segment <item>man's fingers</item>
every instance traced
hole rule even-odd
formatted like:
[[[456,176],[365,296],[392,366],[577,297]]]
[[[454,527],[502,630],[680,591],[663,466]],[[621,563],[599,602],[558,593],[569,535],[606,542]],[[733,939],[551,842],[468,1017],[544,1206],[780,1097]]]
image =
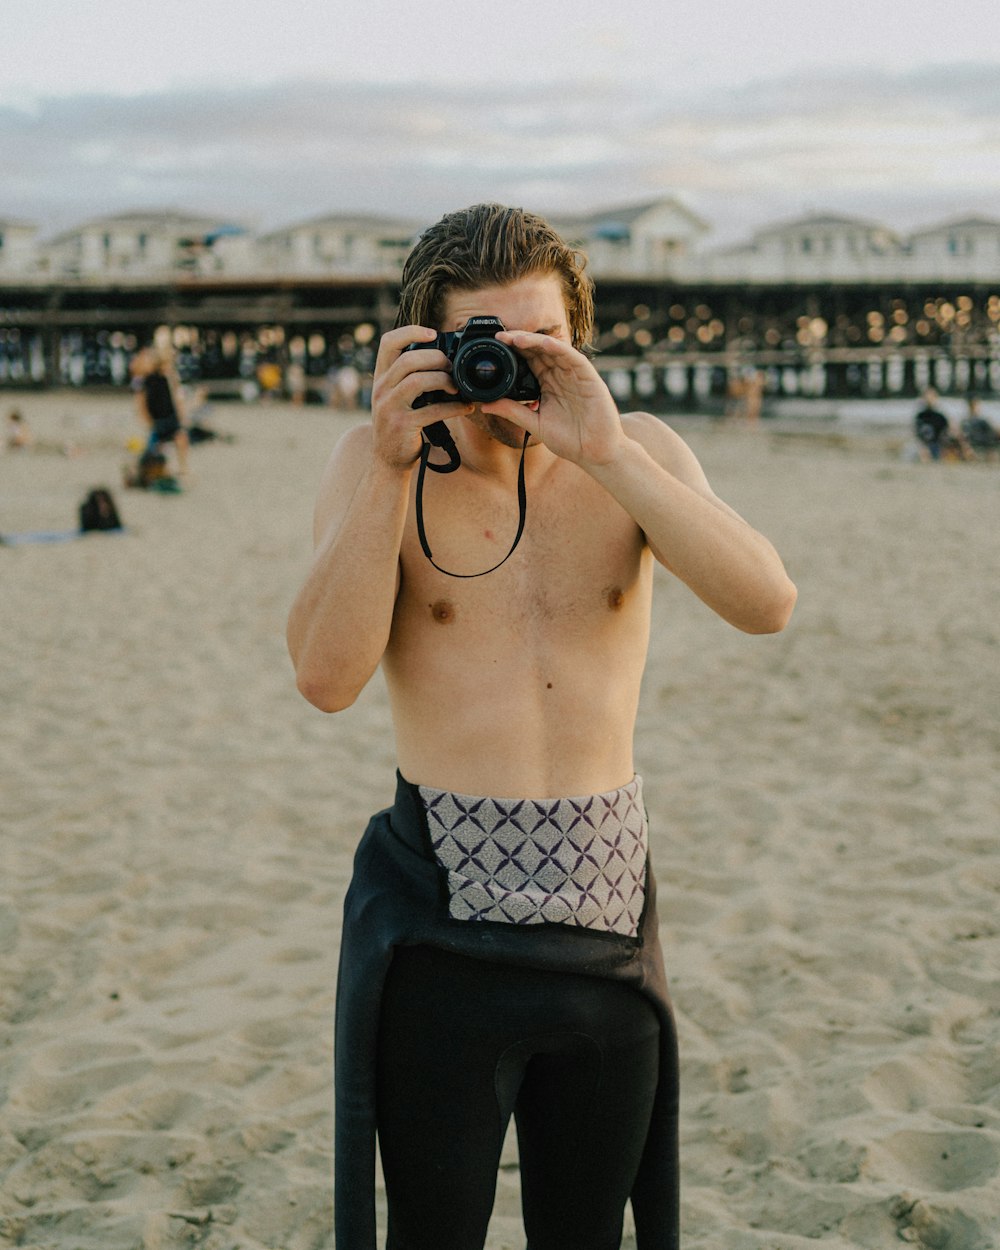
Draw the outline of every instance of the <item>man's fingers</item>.
[[[418,371],[409,374],[398,383],[396,388],[400,396],[406,399],[410,407],[421,395],[431,392],[444,392],[457,398],[458,394],[450,373],[439,371]]]
[[[500,399],[483,405],[482,410],[485,415],[494,415],[510,420],[521,428],[534,434],[538,433],[540,427],[537,412],[521,402],[508,399]]]
[[[551,335],[539,334],[526,331],[502,331],[497,333],[497,339],[508,344],[528,357],[542,357],[552,359],[569,359],[581,356],[572,345]]]
[[[450,382],[450,365],[446,356],[436,349],[428,347],[410,352],[404,350],[384,369],[384,375],[393,387],[402,383],[409,377],[445,373]]]
[[[585,373],[590,363],[585,356],[566,342],[550,336],[521,331],[500,332],[496,337],[507,343],[523,356],[537,377],[561,375],[570,376]]]
[[[388,368],[411,343],[422,343],[431,344],[437,337],[437,332],[426,327],[415,326],[397,327],[381,336],[376,359],[376,372],[381,372]]]
[[[395,377],[391,370],[376,383],[376,392],[382,402],[390,401],[394,409],[411,409],[418,398],[426,393],[435,392],[458,396],[450,374],[443,371],[428,371],[422,370],[404,372]]]

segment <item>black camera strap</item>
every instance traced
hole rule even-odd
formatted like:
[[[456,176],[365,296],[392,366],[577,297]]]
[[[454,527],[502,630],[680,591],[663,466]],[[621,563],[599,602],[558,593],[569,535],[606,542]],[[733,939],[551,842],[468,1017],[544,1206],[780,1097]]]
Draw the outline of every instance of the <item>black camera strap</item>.
[[[434,568],[448,576],[458,578],[472,578],[485,575],[498,569],[514,552],[522,536],[526,519],[525,454],[531,432],[526,431],[520,457],[517,488],[519,509],[519,522],[517,531],[509,551],[496,565],[477,573],[455,573],[441,567],[435,562],[427,539],[423,516],[423,500],[424,480],[427,469],[439,473],[450,473],[459,468],[461,463],[459,454],[449,434],[447,445],[437,439],[433,442],[425,437],[421,449],[416,494],[416,520],[419,538],[423,552]],[[444,447],[450,457],[447,464],[434,464],[429,462],[430,451],[434,445]]]

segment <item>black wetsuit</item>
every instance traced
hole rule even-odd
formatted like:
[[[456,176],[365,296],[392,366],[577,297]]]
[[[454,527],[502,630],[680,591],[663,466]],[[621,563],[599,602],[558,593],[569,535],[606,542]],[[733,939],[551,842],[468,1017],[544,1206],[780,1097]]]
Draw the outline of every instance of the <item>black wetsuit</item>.
[[[486,962],[424,946],[397,949],[384,987],[378,1049],[378,1136],[389,1206],[388,1250],[472,1250],[483,1245],[493,1205],[504,1134],[513,1112],[517,1127],[524,1223],[530,1250],[620,1250],[623,1212],[641,1160],[659,1077],[659,1023],[652,1005],[632,987],[583,975]]]
[[[562,923],[526,923],[457,918],[446,871],[437,860],[419,789],[399,777],[395,805],[373,817],[359,846],[347,899],[337,999],[336,1238],[341,1250],[375,1250],[374,1154],[377,1123],[390,1208],[389,1250],[475,1250],[484,1243],[504,1131],[512,1111],[518,1126],[523,1211],[530,1250],[618,1250],[625,1198],[631,1198],[639,1250],[676,1250],[678,1243],[677,1074],[676,1038],[658,939],[654,880],[647,859],[642,906],[632,934]]]

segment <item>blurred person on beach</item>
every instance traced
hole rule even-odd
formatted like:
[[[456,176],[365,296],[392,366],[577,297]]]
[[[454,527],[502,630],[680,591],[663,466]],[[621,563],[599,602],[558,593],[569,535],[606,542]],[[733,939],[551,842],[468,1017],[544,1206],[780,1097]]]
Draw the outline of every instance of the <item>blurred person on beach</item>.
[[[7,432],[5,442],[6,448],[13,451],[22,450],[32,447],[34,443],[34,438],[31,430],[24,418],[23,414],[17,409],[11,409],[7,416]]]
[[[264,360],[256,367],[256,378],[259,389],[260,398],[264,400],[272,400],[281,394],[283,383],[283,377],[280,365],[272,360]]]
[[[961,436],[973,456],[987,458],[1000,453],[1000,431],[983,415],[980,400],[976,397],[969,397],[967,413],[961,424]]]
[[[361,386],[361,375],[353,363],[348,362],[340,366],[336,372],[334,382],[334,403],[337,408],[347,411],[352,411],[358,408],[358,398]]]
[[[754,369],[749,371],[745,381],[745,416],[749,424],[756,425],[760,419],[766,380],[765,375],[761,370]]]
[[[923,407],[914,415],[914,432],[918,441],[925,450],[926,456],[933,460],[941,459],[942,440],[949,430],[948,418],[939,409],[937,392],[932,388],[928,388],[922,396]]]
[[[485,1243],[506,1127],[513,1114],[518,1134],[523,1220],[531,1250],[612,1250],[620,1246],[625,1205],[631,1199],[639,1250],[676,1250],[679,1236],[676,1036],[660,950],[642,787],[633,762],[634,727],[649,634],[654,561],[667,568],[727,622],[754,635],[783,629],[796,595],[774,547],[714,494],[695,455],[672,429],[646,412],[621,414],[587,354],[593,323],[593,295],[584,260],[544,220],[520,209],[482,205],[446,216],[420,237],[404,268],[397,326],[382,337],[376,362],[371,421],[352,427],[333,451],[315,506],[315,561],[289,613],[288,641],[299,688],[308,701],[329,713],[350,707],[381,663],[392,707],[398,768],[395,802],[371,820],[357,851],[345,908],[336,1022],[336,1239],[342,1250],[375,1250],[375,1129],[388,1197],[388,1250],[475,1250]],[[539,386],[539,399],[461,400],[441,331],[460,332],[476,317],[500,318],[495,340],[528,364]]]
[[[755,427],[760,419],[766,380],[763,372],[749,366],[729,379],[727,390],[726,416],[745,419],[748,424]]]
[[[299,360],[293,360],[288,367],[286,375],[286,383],[288,395],[294,406],[303,406],[307,401],[307,377],[305,368]]]
[[[150,346],[137,352],[131,361],[132,385],[138,415],[149,433],[147,452],[154,455],[171,443],[175,448],[180,476],[187,475],[189,440],[183,419],[184,411],[179,384],[170,353],[155,346]]]
[[[972,458],[968,446],[961,434],[954,431],[948,418],[939,408],[939,397],[936,389],[928,388],[923,394],[923,407],[914,415],[914,432],[921,447],[924,459],[938,461],[943,458],[964,459]]]

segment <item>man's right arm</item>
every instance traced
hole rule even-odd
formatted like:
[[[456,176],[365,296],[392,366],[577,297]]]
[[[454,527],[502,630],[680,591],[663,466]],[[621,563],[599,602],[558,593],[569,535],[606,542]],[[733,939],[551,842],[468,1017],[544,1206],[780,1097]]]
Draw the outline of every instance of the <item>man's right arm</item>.
[[[399,554],[408,506],[410,471],[395,470],[372,456],[372,426],[359,426],[348,433],[338,444],[326,469],[315,512],[314,533],[316,548],[313,565],[292,607],[288,622],[287,639],[299,690],[310,703],[330,713],[351,705],[376,669],[387,644],[399,579]]]
[[[351,705],[377,668],[388,642],[399,581],[399,556],[409,503],[410,478],[420,451],[423,426],[464,410],[457,404],[434,404],[414,410],[413,403],[421,393],[437,389],[455,393],[446,357],[435,348],[407,353],[405,347],[434,339],[434,331],[406,326],[383,335],[376,364],[371,424],[352,429],[338,444],[327,468],[318,498],[314,526],[316,553],[311,570],[292,607],[286,635],[299,690],[309,702],[327,712],[339,711]]]

